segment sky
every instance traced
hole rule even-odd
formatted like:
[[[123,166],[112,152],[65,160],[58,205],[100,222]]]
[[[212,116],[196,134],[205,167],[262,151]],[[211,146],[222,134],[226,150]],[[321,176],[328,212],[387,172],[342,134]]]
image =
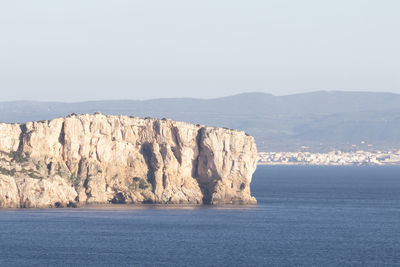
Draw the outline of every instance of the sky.
[[[42,0],[0,0],[0,101],[25,100],[56,101],[72,101],[122,99],[144,99],[170,97],[212,98],[247,92],[262,92],[280,95],[321,90],[370,91],[400,93],[400,0],[337,0],[333,1],[315,0],[203,0],[199,1],[181,0],[72,0],[65,1]]]

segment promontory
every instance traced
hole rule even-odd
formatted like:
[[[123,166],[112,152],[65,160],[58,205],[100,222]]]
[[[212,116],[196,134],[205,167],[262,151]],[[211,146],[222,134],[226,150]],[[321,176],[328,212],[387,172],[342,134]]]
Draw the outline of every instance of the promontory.
[[[0,123],[0,208],[26,208],[71,207],[95,203],[149,203],[172,204],[254,204],[257,200],[250,194],[250,185],[253,174],[256,168],[257,150],[254,138],[240,131],[172,121],[167,119],[146,119],[124,116],[107,116],[97,113],[93,115],[75,115],[46,121],[18,124]]]

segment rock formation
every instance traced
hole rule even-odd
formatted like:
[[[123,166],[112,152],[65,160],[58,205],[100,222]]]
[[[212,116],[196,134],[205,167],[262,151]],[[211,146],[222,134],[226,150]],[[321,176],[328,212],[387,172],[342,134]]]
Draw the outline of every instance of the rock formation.
[[[92,203],[161,203],[184,204],[218,204],[231,203],[252,204],[257,202],[250,194],[250,184],[252,175],[256,168],[257,151],[254,139],[243,132],[221,128],[209,127],[164,119],[145,119],[123,116],[105,116],[98,113],[94,115],[72,115],[66,118],[59,118],[47,121],[12,124],[0,123],[0,207],[20,208],[27,207],[64,207]]]

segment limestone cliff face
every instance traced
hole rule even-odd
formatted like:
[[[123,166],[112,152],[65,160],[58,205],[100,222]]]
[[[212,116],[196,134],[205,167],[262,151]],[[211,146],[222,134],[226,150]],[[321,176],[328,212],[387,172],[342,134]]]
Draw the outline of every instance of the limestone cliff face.
[[[0,123],[0,207],[60,207],[91,203],[149,203],[204,204],[243,203],[257,203],[250,193],[250,182],[256,167],[257,149],[253,138],[240,131],[196,125],[168,120],[144,119],[122,116],[107,116],[96,114],[94,115],[73,115],[48,121],[19,124],[10,124]]]

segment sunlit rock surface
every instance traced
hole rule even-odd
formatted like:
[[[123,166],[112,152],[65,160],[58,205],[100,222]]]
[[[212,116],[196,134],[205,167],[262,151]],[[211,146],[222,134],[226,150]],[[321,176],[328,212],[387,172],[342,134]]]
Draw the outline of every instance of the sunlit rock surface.
[[[18,208],[23,207],[65,207],[93,203],[150,203],[193,204],[224,204],[229,203],[252,204],[257,202],[250,194],[250,184],[252,175],[256,168],[257,149],[253,138],[240,131],[205,126],[167,120],[145,119],[123,116],[107,116],[97,114],[93,115],[73,115],[48,121],[13,124],[0,123],[0,207]]]

